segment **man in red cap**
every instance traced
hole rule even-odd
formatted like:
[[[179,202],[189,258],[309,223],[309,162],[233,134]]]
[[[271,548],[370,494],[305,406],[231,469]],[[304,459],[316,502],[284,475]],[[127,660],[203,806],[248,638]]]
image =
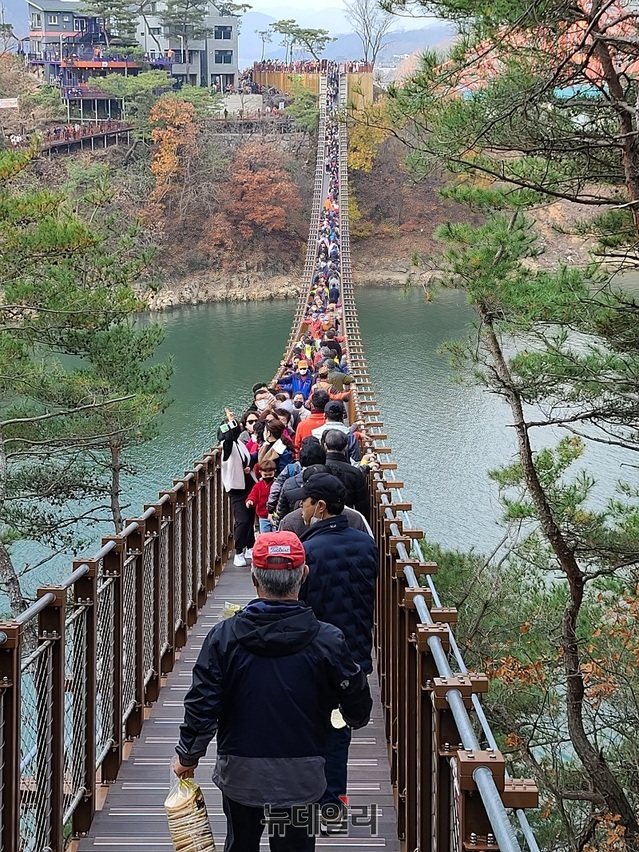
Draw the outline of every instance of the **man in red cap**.
[[[299,588],[308,575],[303,545],[293,532],[260,534],[253,549],[251,576],[259,596],[234,617],[216,624],[205,640],[193,672],[193,683],[185,698],[185,719],[181,729],[174,770],[177,775],[191,775],[217,732],[217,760],[213,779],[222,792],[227,824],[226,852],[259,852],[260,839],[267,824],[271,852],[312,852],[319,827],[317,804],[326,787],[323,754],[330,730],[331,711],[338,707],[349,726],[358,728],[368,724],[372,703],[365,675],[353,660],[340,629],[317,620],[311,609],[298,600]]]

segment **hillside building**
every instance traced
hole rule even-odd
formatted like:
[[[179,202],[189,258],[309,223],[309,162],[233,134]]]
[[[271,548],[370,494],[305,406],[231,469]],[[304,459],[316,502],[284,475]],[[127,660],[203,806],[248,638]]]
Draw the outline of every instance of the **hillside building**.
[[[238,86],[238,17],[221,15],[213,4],[209,3],[204,25],[209,32],[206,38],[189,41],[187,45],[181,37],[170,37],[162,25],[162,0],[151,4],[151,9],[145,20],[139,17],[136,39],[152,63],[159,57],[172,56],[172,75],[194,85],[210,87],[215,85],[222,92]]]
[[[30,25],[28,61],[35,69],[40,68],[43,77],[48,83],[60,86],[62,98],[88,98],[94,101],[99,94],[99,78],[114,73],[129,75],[149,67],[165,69],[178,85],[185,83],[198,86],[214,86],[223,91],[235,88],[238,78],[238,17],[221,15],[213,4],[209,4],[204,24],[210,33],[204,38],[187,42],[181,37],[169,36],[162,22],[163,0],[151,4],[150,13],[138,18],[135,39],[141,49],[140,56],[131,56],[132,50],[115,46],[107,47],[100,19],[86,14],[83,0],[27,0]]]

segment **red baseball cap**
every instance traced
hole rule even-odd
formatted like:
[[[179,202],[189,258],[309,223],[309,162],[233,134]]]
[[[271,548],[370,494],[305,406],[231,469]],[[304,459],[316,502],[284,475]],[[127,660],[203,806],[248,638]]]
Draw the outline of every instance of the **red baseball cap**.
[[[286,569],[295,569],[305,564],[306,559],[303,545],[295,533],[287,531],[262,533],[257,538],[253,548],[251,561],[254,567],[271,570]]]

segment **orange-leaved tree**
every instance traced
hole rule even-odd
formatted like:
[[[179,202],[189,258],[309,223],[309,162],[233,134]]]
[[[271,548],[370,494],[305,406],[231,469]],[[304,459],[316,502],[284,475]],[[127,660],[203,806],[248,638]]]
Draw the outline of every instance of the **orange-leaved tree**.
[[[245,241],[264,233],[298,237],[302,204],[298,188],[285,168],[286,156],[272,145],[260,142],[249,142],[238,150],[229,171],[229,179],[222,194],[223,200],[216,224],[221,225],[227,232],[239,234]]]
[[[153,146],[152,159],[150,169],[155,179],[155,185],[150,197],[150,209],[165,208],[171,194],[185,179],[189,156],[195,148],[200,129],[199,125],[195,119],[195,110],[192,104],[172,97],[162,96],[152,108],[149,116]]]

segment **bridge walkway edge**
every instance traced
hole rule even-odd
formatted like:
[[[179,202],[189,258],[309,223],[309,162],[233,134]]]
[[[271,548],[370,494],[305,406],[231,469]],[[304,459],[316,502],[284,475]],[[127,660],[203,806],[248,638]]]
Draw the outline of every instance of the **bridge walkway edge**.
[[[89,834],[76,843],[77,852],[96,850],[133,850],[146,846],[153,850],[173,849],[163,805],[173,778],[170,767],[183,715],[183,697],[191,682],[191,671],[204,638],[221,616],[226,601],[243,605],[254,597],[248,569],[236,567],[228,563],[189,634],[187,643],[152,708],[139,737],[133,743],[129,757],[123,763],[116,782],[110,786],[102,809],[96,812]],[[375,673],[370,679],[374,702],[372,719],[367,727],[354,732],[349,755],[348,789],[349,807],[359,814],[362,808],[375,804],[377,811],[377,836],[371,836],[370,828],[349,825],[348,836],[318,837],[317,847],[342,852],[359,849],[400,852],[384,725],[384,713],[381,705],[378,680]],[[215,756],[215,740],[196,771],[196,779],[203,790],[218,849],[223,849],[226,827],[220,792],[211,779]],[[268,841],[264,835],[261,848],[268,849]]]

